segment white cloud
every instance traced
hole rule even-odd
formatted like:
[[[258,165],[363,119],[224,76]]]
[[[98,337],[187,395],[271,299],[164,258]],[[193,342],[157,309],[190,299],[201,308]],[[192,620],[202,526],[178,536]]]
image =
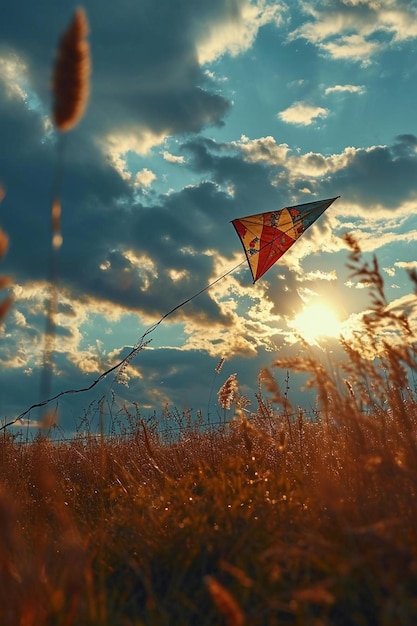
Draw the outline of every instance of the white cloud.
[[[231,145],[236,145],[246,156],[248,161],[254,162],[267,161],[272,165],[283,165],[286,161],[289,150],[289,146],[286,144],[277,144],[275,140],[272,136],[263,137],[258,139],[252,140],[245,136],[242,136],[239,142],[231,142]]]
[[[310,152],[298,155],[288,154],[287,167],[291,178],[295,179],[305,177],[315,178],[319,176],[327,175],[346,168],[355,158],[359,149],[352,147],[347,147],[341,153],[329,155],[324,155],[320,153]]]
[[[166,138],[164,134],[155,134],[147,129],[138,127],[124,131],[116,132],[108,135],[97,142],[105,156],[122,178],[135,184],[135,179],[132,179],[132,175],[127,166],[127,153],[132,152],[141,155],[145,155],[154,147],[161,144]]]
[[[150,187],[155,179],[156,181],[156,175],[152,171],[147,168],[145,168],[138,172],[137,172],[134,178],[134,185],[142,187]]]
[[[184,164],[185,160],[184,156],[177,156],[172,154],[165,150],[161,153],[164,160],[165,160],[171,163]]]
[[[0,79],[5,84],[6,92],[10,98],[16,98],[26,102],[28,97],[27,88],[26,86],[28,82],[28,72],[27,65],[16,55],[0,56]]]
[[[249,49],[252,45],[261,27],[269,23],[281,24],[286,8],[283,4],[276,2],[269,2],[265,0],[255,0],[255,2],[244,0],[239,8],[236,2],[227,19],[222,15],[222,21],[211,24],[205,24],[197,48],[198,59],[201,64],[211,62],[227,53],[235,56]]]
[[[410,270],[417,270],[417,261],[405,262],[401,262],[399,261],[394,263],[395,266],[403,269]]]
[[[184,270],[179,271],[174,269],[168,269],[168,274],[170,278],[173,282],[176,282],[189,278],[190,274],[190,272],[189,271],[184,269]]]
[[[123,256],[130,264],[130,266],[136,270],[137,274],[141,277],[142,281],[141,291],[145,292],[158,277],[158,273],[156,265],[149,255],[143,254],[138,254],[132,250],[127,250],[123,252]]]
[[[353,162],[359,152],[371,152],[380,146],[375,146],[365,149],[350,147],[345,148],[341,153],[326,155],[320,153],[310,152],[303,154],[294,154],[287,144],[277,144],[274,138],[270,136],[251,140],[243,135],[239,142],[231,142],[230,147],[237,147],[245,156],[246,160],[253,162],[264,162],[270,165],[284,166],[287,171],[285,175],[294,180],[320,177],[334,173],[347,167]],[[311,193],[310,189],[306,188],[299,190],[305,193]]]
[[[15,320],[16,325],[21,327],[25,327],[27,326],[27,322],[26,318],[23,314],[23,313],[17,310],[13,310],[13,313]]]
[[[278,114],[278,116],[283,122],[300,125],[310,125],[318,118],[326,118],[329,112],[328,109],[316,106],[303,102],[297,102]]]
[[[354,61],[360,61],[365,65],[369,63],[369,59],[383,48],[382,44],[375,41],[367,41],[366,38],[361,35],[354,34],[340,37],[337,40],[326,43],[320,45],[321,49],[328,53],[332,57],[336,59],[350,59]]]
[[[320,270],[313,271],[304,273],[304,280],[307,281],[317,281],[315,280],[325,281],[329,282],[337,280],[336,270],[328,271],[328,272]]]
[[[364,94],[366,90],[363,85],[356,85],[346,84],[344,85],[335,85],[331,87],[325,88],[325,95],[332,93],[346,93],[344,92],[351,93]]]
[[[330,2],[324,3],[316,1],[302,3],[303,11],[311,18],[292,33],[290,39],[302,37],[318,47],[333,58],[360,61],[366,64],[370,62],[370,58],[393,43],[400,42],[417,37],[417,24],[413,3],[404,3],[397,0],[385,0],[381,2],[374,0],[342,0],[342,2]]]
[[[51,120],[45,108],[38,95],[34,90],[31,83],[31,79],[28,66],[18,54],[11,54],[0,56],[0,81],[4,84],[6,93],[8,98],[22,101],[28,110],[36,112],[41,117],[44,127],[45,137],[49,136],[53,129]]]

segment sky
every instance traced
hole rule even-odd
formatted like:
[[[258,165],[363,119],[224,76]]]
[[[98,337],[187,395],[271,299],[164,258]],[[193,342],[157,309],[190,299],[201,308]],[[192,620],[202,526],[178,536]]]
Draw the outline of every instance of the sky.
[[[417,3],[413,0],[335,0],[276,2],[265,0],[119,0],[88,0],[83,4],[88,20],[92,63],[91,90],[87,111],[76,128],[66,134],[61,198],[63,243],[58,258],[59,303],[51,394],[86,387],[125,356],[148,329],[183,302],[145,337],[151,342],[132,359],[122,376],[108,375],[89,393],[63,396],[57,404],[61,428],[72,433],[95,402],[104,397],[114,415],[124,407],[137,406],[142,416],[174,410],[218,414],[217,390],[233,372],[255,411],[259,372],[279,358],[303,353],[300,334],[322,354],[337,351],[337,334],[358,330],[360,317],[370,306],[369,291],[352,279],[344,233],[353,233],[367,259],[377,256],[390,308],[406,312],[415,327],[417,312],[408,269],[416,269],[417,209]],[[50,223],[52,186],[56,169],[58,137],[51,121],[51,75],[59,38],[70,23],[77,4],[53,1],[3,0],[0,27],[0,181],[6,194],[0,206],[0,225],[9,237],[9,251],[0,266],[0,273],[12,276],[13,305],[0,328],[0,417],[4,424],[41,400],[40,392],[51,241]],[[335,196],[341,197],[255,285],[231,221],[235,218]],[[298,379],[290,378],[289,398],[297,405],[304,402]],[[272,371],[280,387],[285,388],[286,371]],[[29,412],[28,428],[38,428],[37,412]],[[221,357],[226,360],[219,375],[214,372]]]

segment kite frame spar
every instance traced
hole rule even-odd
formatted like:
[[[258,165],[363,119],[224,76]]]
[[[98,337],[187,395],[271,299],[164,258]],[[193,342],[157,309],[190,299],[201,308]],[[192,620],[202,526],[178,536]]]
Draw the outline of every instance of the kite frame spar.
[[[42,407],[64,395],[86,392],[93,388],[108,375],[119,368],[126,367],[135,355],[150,342],[144,339],[151,333],[167,318],[180,308],[213,286],[228,275],[232,273],[247,260],[251,271],[254,283],[271,267],[324,212],[339,196],[334,198],[286,207],[277,211],[267,212],[233,220],[232,222],[243,246],[246,258],[234,267],[173,308],[147,329],[126,357],[100,375],[87,387],[65,390],[48,399],[34,404],[14,419],[0,426],[0,432],[20,420],[34,409]],[[262,237],[259,237],[261,244],[254,254],[249,253],[236,226],[238,222],[266,216],[281,216],[285,210],[291,216],[291,210],[297,210],[298,214],[293,216],[288,222],[277,221],[276,225],[268,225],[276,235],[262,245]],[[267,267],[263,266],[262,271],[255,273],[251,261],[256,255],[260,256],[268,247],[274,252],[273,259],[268,255]],[[287,246],[283,250],[277,245],[278,239],[285,235],[292,241],[287,241]],[[285,225],[285,230],[279,227]],[[304,206],[306,210],[300,211]],[[258,220],[257,225],[261,225]]]

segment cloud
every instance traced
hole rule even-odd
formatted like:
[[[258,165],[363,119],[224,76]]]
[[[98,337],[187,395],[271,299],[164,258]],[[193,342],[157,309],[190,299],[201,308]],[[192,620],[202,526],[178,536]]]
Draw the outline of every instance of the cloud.
[[[404,215],[407,211],[411,216],[415,193],[413,181],[417,173],[417,139],[413,134],[397,136],[390,146],[370,146],[366,148],[357,148],[350,146],[335,154],[323,154],[316,152],[295,152],[289,149],[288,144],[278,144],[272,137],[250,140],[244,136],[240,142],[233,142],[227,147],[231,151],[240,151],[246,161],[267,167],[269,171],[268,180],[278,187],[284,186],[287,199],[296,193],[298,197],[308,189],[314,193],[343,196],[341,202],[364,207],[355,214],[368,210],[370,201],[373,207],[373,215],[385,209],[388,213],[395,208]],[[208,168],[209,159],[207,150],[204,160],[200,153],[200,165],[205,162]],[[226,151],[225,144],[221,150]],[[210,144],[205,144],[209,150]],[[215,166],[215,161],[210,165]]]
[[[240,2],[225,4],[219,20],[212,23],[204,22],[204,26],[200,32],[197,47],[199,63],[204,64],[213,61],[224,54],[235,56],[244,52],[250,48],[261,27],[269,23],[280,25],[283,21],[286,10],[285,4],[278,2],[270,2],[266,0],[256,0],[252,2],[244,0]]]
[[[258,139],[252,140],[245,136],[242,136],[239,142],[234,143],[240,149],[250,162],[258,162],[267,161],[272,165],[284,165],[289,151],[289,146],[286,144],[277,144],[275,140],[272,136],[263,137]]]
[[[0,78],[5,86],[8,97],[20,99],[26,102],[28,97],[27,87],[26,87],[28,80],[27,67],[23,61],[16,55],[11,54],[7,55],[3,54],[0,58]]]
[[[358,85],[347,84],[343,85],[336,85],[329,87],[325,89],[325,95],[332,93],[356,93],[361,95],[365,93],[366,89],[364,85]]]
[[[301,37],[315,45],[324,53],[335,59],[348,59],[365,64],[369,63],[374,56],[391,45],[400,43],[417,37],[417,24],[415,18],[415,9],[410,2],[402,0],[387,0],[381,3],[373,0],[365,0],[349,2],[345,0],[329,0],[322,2],[315,1],[302,3],[303,12],[311,18],[291,33],[290,39]]]
[[[416,270],[417,268],[417,261],[413,261],[407,262],[398,261],[393,264],[397,267],[408,270]]]
[[[177,132],[198,131],[206,125],[221,123],[231,104],[213,88],[213,83],[201,68],[197,53],[197,48],[204,33],[227,18],[233,23],[233,8],[223,3],[199,6],[187,1],[180,8],[165,0],[161,4],[148,6],[138,2],[123,11],[117,6],[106,5],[106,12],[94,2],[86,8],[91,34],[93,73],[90,104],[82,123],[83,131],[100,141],[108,138],[138,134],[145,150],[148,138],[166,136]],[[23,0],[17,0],[14,7],[3,14],[0,26],[0,39],[3,51],[2,58],[25,60],[18,63],[19,75],[27,79],[40,102],[49,103],[49,83],[54,51],[61,33],[69,21],[71,14],[71,7],[57,16],[53,0],[46,0],[43,4],[44,20],[35,16],[30,24],[22,25],[21,12],[25,10]],[[108,45],[95,45],[100,41],[107,41]]]
[[[128,132],[122,133],[112,133],[98,140],[97,143],[104,155],[110,162],[122,178],[129,179],[131,175],[128,169],[127,160],[127,156],[129,152],[145,155],[154,147],[162,143],[165,138],[164,134],[157,135],[148,130],[137,127],[132,129]]]
[[[305,280],[310,281],[318,280],[323,281],[327,281],[332,282],[337,280],[337,274],[335,270],[327,272],[320,270],[315,270],[304,274]]]
[[[134,185],[141,187],[150,187],[157,177],[154,172],[153,172],[147,168],[143,168],[141,171],[137,172],[134,178]]]
[[[305,102],[297,102],[292,105],[278,114],[279,119],[287,123],[306,126],[310,125],[319,118],[325,118],[329,113],[328,109],[321,107],[315,106]]]
[[[360,35],[345,35],[347,36],[340,37],[335,41],[331,41],[320,45],[321,50],[325,51],[332,57],[339,60],[348,59],[355,61],[360,61],[364,64],[368,63],[370,58],[378,52],[382,50],[382,45],[374,41],[369,41],[364,37]]]
[[[165,150],[161,153],[164,159],[165,160],[171,163],[183,164],[185,161],[184,156],[182,156],[174,155],[169,152]]]

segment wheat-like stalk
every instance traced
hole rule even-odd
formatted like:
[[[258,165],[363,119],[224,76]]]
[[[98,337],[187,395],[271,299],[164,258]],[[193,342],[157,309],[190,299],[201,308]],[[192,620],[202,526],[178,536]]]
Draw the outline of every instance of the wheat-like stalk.
[[[80,8],[75,12],[73,20],[61,39],[54,68],[52,82],[52,89],[54,98],[53,111],[53,120],[56,128],[63,132],[70,130],[79,122],[86,108],[89,95],[89,81],[91,66],[89,45],[86,38],[89,32],[88,23],[84,10]]]

